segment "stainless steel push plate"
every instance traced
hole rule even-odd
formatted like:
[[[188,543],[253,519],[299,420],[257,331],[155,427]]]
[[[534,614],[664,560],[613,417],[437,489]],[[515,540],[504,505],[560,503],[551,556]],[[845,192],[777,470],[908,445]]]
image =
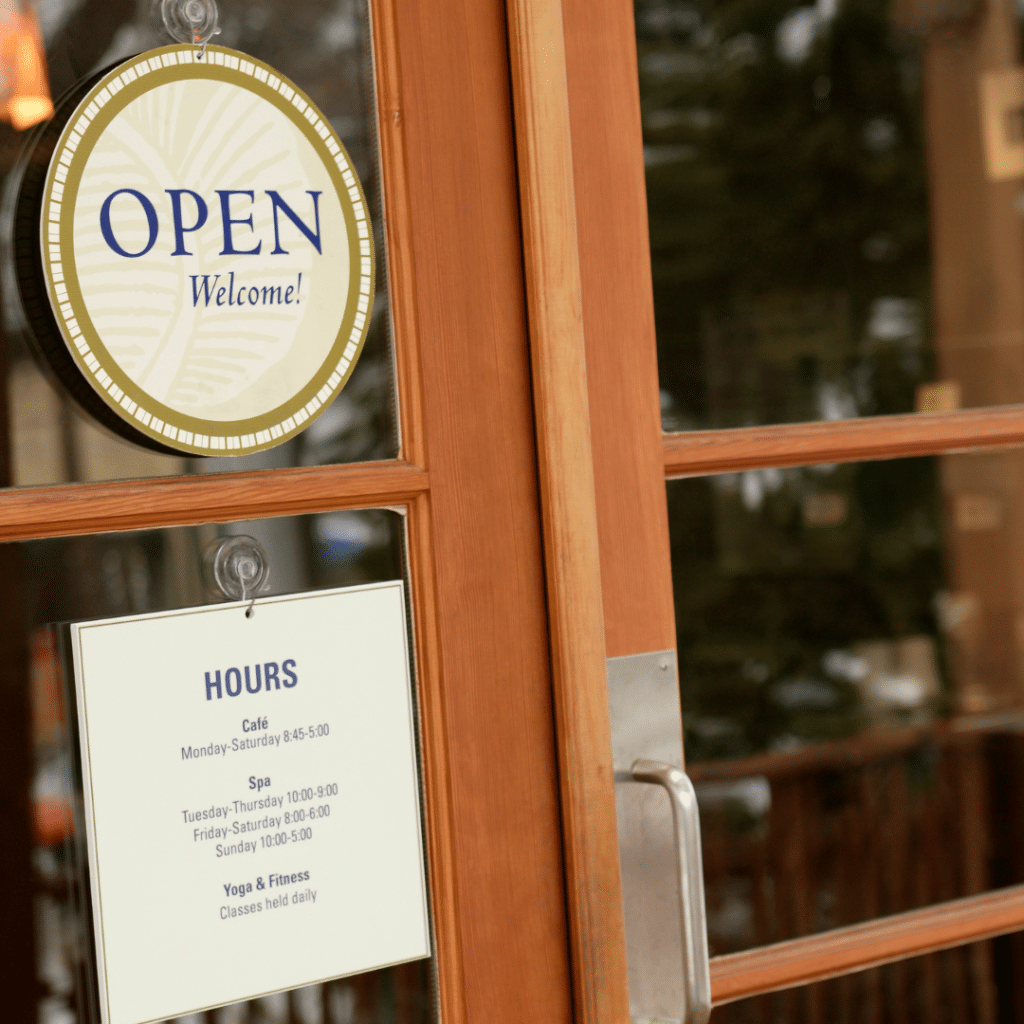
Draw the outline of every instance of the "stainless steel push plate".
[[[676,655],[674,649],[609,659],[607,665],[614,768],[617,773],[629,774],[634,761],[640,758],[663,761],[679,768],[683,767],[682,733]]]
[[[710,1014],[710,988],[699,832],[695,793],[683,771],[682,733],[676,658],[674,650],[608,659],[607,668],[631,1014],[634,1024],[703,1024]]]

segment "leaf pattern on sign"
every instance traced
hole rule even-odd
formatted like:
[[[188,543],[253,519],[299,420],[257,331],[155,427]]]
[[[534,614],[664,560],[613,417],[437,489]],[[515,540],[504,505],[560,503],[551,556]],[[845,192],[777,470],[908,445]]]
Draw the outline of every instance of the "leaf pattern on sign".
[[[340,326],[349,273],[343,214],[327,173],[307,139],[278,109],[257,96],[228,84],[189,80],[151,90],[129,104],[105,130],[89,158],[75,207],[75,251],[79,276],[92,322],[113,359],[134,383],[159,402],[186,413],[214,420],[240,419],[270,412],[300,390],[326,358]],[[134,189],[152,201],[160,224],[156,243],[142,258],[126,258],[109,247],[100,230],[100,212],[107,197],[119,189]],[[131,254],[144,250],[151,232],[139,199],[124,193],[111,206],[112,231],[119,245]],[[278,191],[310,227],[316,223],[309,190],[320,191],[321,256],[283,214],[278,229],[287,255],[274,255],[275,229],[267,188]],[[176,240],[170,194],[171,189],[189,189],[202,197],[208,214],[200,228],[183,234],[187,256],[173,256]],[[227,247],[219,190],[252,193],[229,196],[233,246],[238,251],[261,247],[258,255],[221,255]],[[199,222],[199,207],[190,194],[181,196],[181,223],[186,230]],[[284,303],[288,288],[297,289],[302,275],[298,302]]]

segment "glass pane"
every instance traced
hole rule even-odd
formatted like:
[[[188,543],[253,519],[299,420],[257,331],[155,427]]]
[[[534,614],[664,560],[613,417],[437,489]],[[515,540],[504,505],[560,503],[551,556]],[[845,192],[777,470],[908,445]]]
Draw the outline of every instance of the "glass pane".
[[[743,1000],[717,1008],[711,1016],[712,1024],[839,1024],[959,1024],[968,1020],[980,1024],[1009,1024],[1021,1018],[1024,989],[1020,983],[1024,973],[1024,934],[1016,934],[935,953],[804,987]]]
[[[676,431],[974,407],[1024,401],[1024,241],[1020,227],[1024,154],[1016,100],[1022,84],[1019,8],[1008,0],[951,7],[883,0],[819,0],[811,4],[765,0],[634,0],[664,428]]]
[[[85,415],[33,357],[32,329],[16,301],[16,271],[8,244],[0,252],[6,356],[6,418],[6,438],[11,460],[9,478],[0,481],[18,486],[349,462],[397,457],[399,449],[377,143],[367,0],[344,0],[329,4],[314,0],[264,0],[236,3],[220,0],[221,33],[213,42],[243,51],[269,63],[299,85],[323,111],[345,145],[367,194],[377,253],[376,290],[369,335],[353,375],[328,410],[305,431],[276,448],[244,457],[196,459],[158,454],[116,438]],[[171,43],[160,24],[158,3],[112,4],[105,0],[56,0],[39,6],[54,98],[91,74],[146,49]],[[4,145],[0,147],[0,176],[5,182],[6,218],[11,221],[17,175],[15,165],[23,139],[4,125]]]
[[[7,723],[19,708],[26,714],[31,743],[21,758],[17,741],[6,744],[0,764],[11,788],[27,794],[31,817],[3,836],[9,870],[0,881],[6,926],[14,935],[27,963],[35,962],[35,977],[4,975],[5,998],[12,1006],[37,1001],[39,1024],[92,1024],[83,1006],[83,987],[89,970],[88,933],[75,880],[74,815],[69,797],[62,672],[51,623],[195,606],[215,601],[201,574],[202,552],[212,540],[229,533],[255,536],[268,554],[270,578],[267,595],[405,578],[404,525],[398,512],[369,510],[205,526],[47,540],[0,546],[0,562],[5,580],[4,619],[17,625],[2,636],[5,671],[1,693]],[[424,960],[234,1005],[180,1020],[195,1024],[429,1024],[436,1019],[432,960]]]
[[[743,949],[1024,881],[1024,598],[1017,581],[1021,452],[1008,452],[742,473],[668,483],[682,706],[687,764],[700,798],[710,938],[715,954]]]

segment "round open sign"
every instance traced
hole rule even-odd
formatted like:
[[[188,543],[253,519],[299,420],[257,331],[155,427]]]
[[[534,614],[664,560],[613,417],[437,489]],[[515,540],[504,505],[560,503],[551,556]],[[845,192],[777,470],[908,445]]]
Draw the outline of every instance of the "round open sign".
[[[39,224],[43,282],[66,354],[49,362],[73,367],[90,385],[91,392],[147,446],[200,455],[244,455],[289,439],[323,411],[350,377],[368,331],[374,294],[374,250],[365,197],[344,148],[326,119],[295,86],[258,61],[224,48],[170,45],[132,59],[101,77],[78,104],[57,140],[43,188]]]

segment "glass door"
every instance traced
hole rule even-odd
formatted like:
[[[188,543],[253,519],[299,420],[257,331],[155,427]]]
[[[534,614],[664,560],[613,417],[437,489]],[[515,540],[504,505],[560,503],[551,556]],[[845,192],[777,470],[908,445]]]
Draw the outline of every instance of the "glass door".
[[[37,692],[47,695],[45,642],[30,629],[45,615],[105,614],[203,598],[188,586],[197,537],[242,529],[274,536],[282,587],[295,589],[353,577],[322,572],[354,550],[367,557],[366,573],[407,572],[414,638],[435,970],[353,982],[351,986],[200,1014],[203,1024],[256,1020],[340,1024],[356,1021],[569,1021],[572,1017],[571,974],[537,474],[505,4],[487,2],[456,9],[436,3],[220,3],[223,41],[279,65],[315,95],[350,148],[377,203],[379,275],[386,298],[375,310],[375,353],[321,430],[258,461],[141,459],[137,450],[95,433],[35,369],[12,312],[4,352],[9,424],[0,517],[5,586],[0,718],[5,722],[2,797],[0,979],[10,1020],[77,1021],[60,965],[63,954],[46,867],[31,856],[35,841],[54,837],[63,826],[34,771],[33,754],[46,741],[47,701],[30,727],[30,669],[38,667]],[[45,4],[42,26],[55,94],[98,67],[153,43],[150,4]],[[2,127],[4,171],[13,169],[21,140]]]
[[[1019,931],[1024,925],[1016,818],[1020,710],[1016,486],[1022,440],[1021,174],[1016,123],[1022,94],[1018,12],[1010,3],[956,10],[854,1],[807,6],[642,0],[592,5],[565,0],[564,12],[608,657],[677,653],[686,761],[701,807],[714,1020],[1009,1020],[1021,1012]]]

